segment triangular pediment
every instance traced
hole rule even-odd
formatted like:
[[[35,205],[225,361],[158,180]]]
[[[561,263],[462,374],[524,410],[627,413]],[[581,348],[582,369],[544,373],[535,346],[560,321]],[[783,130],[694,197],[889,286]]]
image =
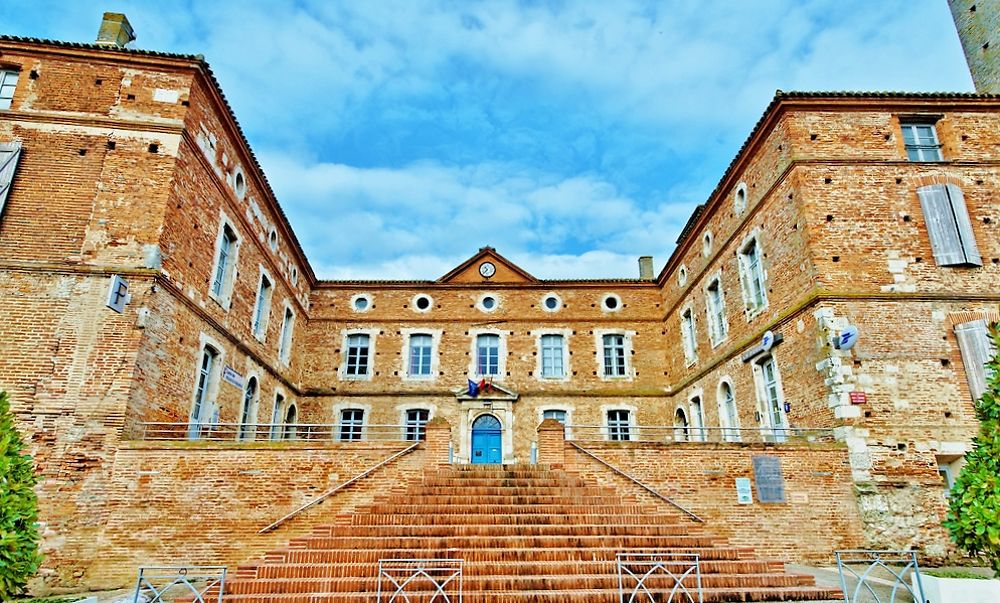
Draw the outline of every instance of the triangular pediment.
[[[479,284],[500,283],[535,283],[537,279],[501,255],[494,248],[486,246],[482,248],[473,256],[445,275],[438,279],[439,283]]]
[[[515,401],[519,398],[519,394],[513,390],[497,383],[491,382],[485,391],[478,392],[476,396],[470,396],[468,387],[454,389],[453,393],[459,401],[481,400],[484,401]]]

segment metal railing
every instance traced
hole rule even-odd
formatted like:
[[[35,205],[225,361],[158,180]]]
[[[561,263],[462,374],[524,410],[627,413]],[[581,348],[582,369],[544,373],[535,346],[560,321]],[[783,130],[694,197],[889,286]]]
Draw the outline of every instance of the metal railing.
[[[341,490],[366,477],[378,469],[413,451],[419,446],[419,441],[370,467],[361,473],[323,493],[272,523],[258,531],[259,535],[273,530],[302,512],[335,494]]]
[[[833,428],[739,428],[641,425],[572,425],[566,427],[566,439],[576,441],[612,441],[657,442],[667,443],[676,442],[712,443],[780,443],[831,442],[835,440]]]
[[[383,425],[367,424],[359,426],[350,424],[270,423],[243,424],[234,423],[142,422],[140,436],[142,440],[234,441],[249,442],[320,440],[343,442],[386,441],[418,441],[424,439],[426,432],[425,425]]]
[[[227,568],[223,566],[140,566],[132,603],[159,603],[163,601],[172,601],[183,596],[193,596],[194,603],[207,603],[213,600],[217,603],[221,603],[224,589]]]
[[[620,476],[629,480],[656,497],[666,502],[684,513],[691,519],[700,523],[704,523],[704,520],[694,513],[677,502],[661,493],[632,475],[615,466],[597,455],[574,442],[569,444],[582,453],[596,461]]]
[[[925,602],[925,598],[917,558],[917,551],[869,550],[844,550],[835,552],[840,580],[846,603],[896,603],[897,596],[905,591],[910,597],[898,599],[901,602],[906,601]],[[849,580],[858,582],[850,586]]]
[[[689,603],[702,603],[703,599],[699,554],[669,553],[652,551],[621,553],[617,555],[619,603],[631,603],[637,600],[652,603],[673,603],[677,601],[685,601]]]
[[[431,603],[437,601],[449,603],[455,602],[461,603],[463,594],[463,567],[464,563],[462,559],[380,559],[378,566],[379,574],[378,578],[377,599],[378,603],[386,602],[419,600]],[[415,596],[419,593],[424,596]]]

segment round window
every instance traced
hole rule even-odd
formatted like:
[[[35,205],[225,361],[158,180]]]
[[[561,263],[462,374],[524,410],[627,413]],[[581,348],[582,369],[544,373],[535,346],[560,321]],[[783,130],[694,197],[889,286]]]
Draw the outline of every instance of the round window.
[[[686,267],[682,265],[678,270],[678,282],[680,286],[684,286],[686,284],[688,275]]]
[[[292,266],[291,273],[291,278],[292,284],[297,284],[298,277],[298,273],[297,268],[293,267]]]
[[[424,295],[419,295],[414,298],[413,303],[414,307],[419,311],[424,312],[428,311],[432,306],[432,300],[430,296]]]
[[[238,170],[235,175],[234,180],[234,189],[236,194],[238,198],[242,199],[246,192],[246,184],[244,176],[242,172]]]
[[[362,293],[353,296],[351,299],[351,307],[356,312],[366,312],[372,307],[372,299],[370,295],[366,293]]]
[[[482,308],[488,311],[495,309],[497,302],[495,297],[490,296],[486,296],[482,298],[481,303]]]
[[[549,311],[555,311],[560,307],[561,303],[559,298],[555,295],[551,295],[544,298],[543,303],[545,309]]]
[[[269,233],[268,237],[268,241],[269,245],[272,250],[277,250],[278,244],[278,238],[276,230],[272,228]]]
[[[706,232],[703,237],[703,255],[706,256],[710,255],[712,249],[712,245],[713,239],[711,232]]]
[[[616,311],[620,309],[621,305],[621,300],[617,295],[613,294],[606,294],[602,301],[602,306],[604,310],[609,311]]]

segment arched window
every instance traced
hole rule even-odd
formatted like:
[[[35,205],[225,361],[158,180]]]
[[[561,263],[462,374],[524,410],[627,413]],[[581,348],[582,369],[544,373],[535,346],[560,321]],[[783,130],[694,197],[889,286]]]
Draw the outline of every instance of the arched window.
[[[720,419],[723,426],[723,436],[726,442],[738,442],[741,440],[739,428],[739,419],[732,387],[728,382],[724,381],[719,384],[718,398]]]
[[[695,396],[690,400],[691,418],[691,432],[693,441],[706,441],[706,433],[704,429],[704,418],[702,402],[700,396]]]
[[[674,441],[689,441],[689,423],[687,415],[683,408],[677,407],[674,417]]]
[[[210,399],[216,389],[217,367],[219,355],[219,351],[207,344],[202,350],[193,403],[189,421],[189,439],[196,440],[201,436],[201,425],[212,422],[214,413],[214,403]]]
[[[250,426],[251,421],[256,415],[256,407],[258,400],[258,382],[256,377],[252,376],[247,380],[244,393],[238,436],[238,440],[253,439],[256,434],[256,428]]]
[[[297,407],[293,402],[288,408],[285,416],[283,432],[283,439],[288,440],[292,440],[296,438],[297,422]]]

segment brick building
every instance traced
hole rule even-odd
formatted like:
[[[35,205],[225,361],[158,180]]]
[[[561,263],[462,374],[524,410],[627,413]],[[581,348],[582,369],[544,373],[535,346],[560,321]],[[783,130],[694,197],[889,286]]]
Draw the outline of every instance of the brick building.
[[[709,198],[693,214],[660,273],[643,257],[635,279],[542,280],[487,246],[435,281],[329,281],[316,278],[207,63],[200,57],[130,50],[128,22],[111,15],[95,45],[0,36],[0,314],[0,387],[9,392],[38,464],[47,560],[43,577],[48,586],[121,585],[147,560],[237,563],[269,549],[298,532],[256,533],[286,511],[396,453],[444,421],[451,463],[553,463],[537,429],[545,418],[564,423],[566,440],[585,443],[717,524],[717,532],[785,559],[817,558],[847,545],[918,547],[931,557],[946,555],[945,489],[977,428],[972,401],[984,388],[983,360],[991,353],[985,327],[998,319],[1000,260],[997,207],[1000,98],[986,94],[777,93]],[[787,494],[783,504],[738,504],[731,479],[752,475],[750,456],[764,453],[781,458]],[[115,277],[125,280],[130,297],[120,313],[109,307],[116,297]],[[368,490],[391,486],[413,468],[400,467]],[[368,495],[362,492],[337,507],[347,513]]]

